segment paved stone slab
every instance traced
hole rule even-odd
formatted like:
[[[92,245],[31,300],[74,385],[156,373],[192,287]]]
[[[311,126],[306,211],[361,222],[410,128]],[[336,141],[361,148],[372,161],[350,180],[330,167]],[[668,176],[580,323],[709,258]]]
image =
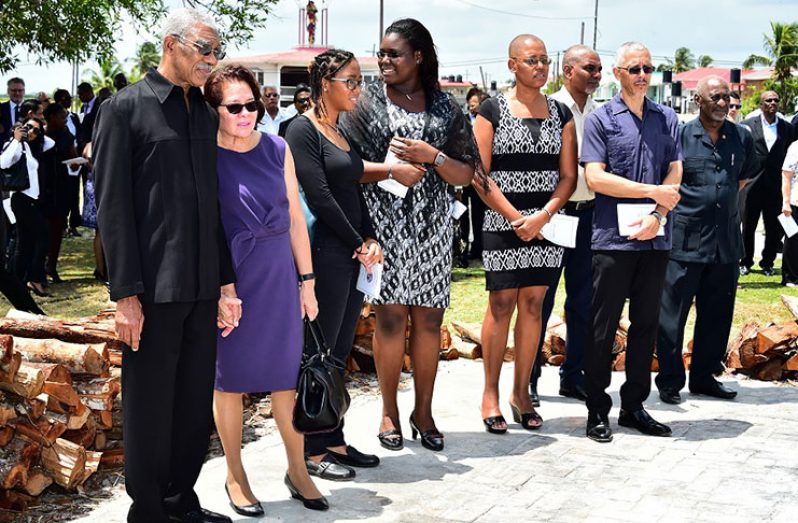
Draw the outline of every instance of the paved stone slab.
[[[508,435],[489,435],[483,430],[479,410],[483,374],[481,362],[462,360],[441,363],[434,406],[438,427],[445,433],[446,450],[433,454],[409,439],[407,418],[412,408],[412,391],[399,393],[406,447],[398,453],[381,449],[376,438],[380,409],[379,399],[365,395],[355,399],[347,417],[347,440],[364,451],[377,453],[382,459],[381,467],[359,471],[356,481],[349,483],[318,482],[333,507],[326,513],[312,513],[290,498],[282,482],[287,460],[276,431],[245,447],[243,454],[255,492],[260,496],[268,516],[262,521],[386,521],[390,522],[601,521],[708,521],[798,521],[798,388],[790,385],[726,379],[741,394],[731,403],[683,393],[684,403],[676,407],[661,403],[653,392],[646,405],[652,415],[673,428],[673,438],[651,438],[617,426],[617,408],[610,414],[616,440],[609,444],[597,444],[583,437],[586,411],[582,403],[557,396],[558,380],[556,368],[544,368],[540,389],[544,427],[538,432],[526,432],[511,422]],[[223,488],[225,469],[223,457],[207,462],[196,488],[204,507],[229,514],[235,521],[247,521],[230,510]],[[79,521],[113,523],[124,521],[129,500],[122,491]],[[502,406],[509,421],[510,413],[506,403],[512,379],[512,364],[506,364],[502,384]],[[614,372],[611,389],[616,408],[623,374]]]

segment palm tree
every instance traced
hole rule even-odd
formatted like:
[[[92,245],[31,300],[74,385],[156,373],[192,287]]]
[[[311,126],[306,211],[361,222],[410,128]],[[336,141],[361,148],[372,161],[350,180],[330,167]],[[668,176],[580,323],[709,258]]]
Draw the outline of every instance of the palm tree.
[[[97,71],[90,69],[85,70],[83,80],[89,82],[96,91],[104,87],[114,89],[113,82],[114,76],[120,73],[126,74],[121,64],[116,58],[112,57],[99,63],[99,70]]]
[[[680,47],[675,51],[673,63],[673,72],[677,74],[695,68],[695,60],[694,56],[688,48],[684,47]]]
[[[764,34],[764,49],[767,56],[752,54],[743,62],[743,68],[750,68],[755,65],[765,65],[774,69],[773,75],[780,86],[781,111],[786,112],[793,100],[788,100],[788,80],[791,79],[792,69],[798,68],[798,23],[785,24],[778,22],[771,22],[772,35]]]
[[[133,59],[134,64],[133,69],[139,77],[144,75],[150,68],[158,66],[161,56],[156,45],[151,42],[144,42],[137,48],[135,57]]]
[[[697,60],[698,67],[705,68],[711,67],[712,63],[713,65],[714,60],[711,56],[707,55],[700,55]]]

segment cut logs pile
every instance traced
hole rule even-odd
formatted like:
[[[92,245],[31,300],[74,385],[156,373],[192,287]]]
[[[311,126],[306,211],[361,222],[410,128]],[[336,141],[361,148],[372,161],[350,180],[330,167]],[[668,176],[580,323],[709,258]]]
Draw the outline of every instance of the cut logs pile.
[[[761,325],[755,321],[744,324],[738,333],[729,344],[725,362],[727,368],[759,380],[769,381],[787,379],[798,379],[798,298],[782,295],[782,301],[796,320],[778,324]]]
[[[21,509],[53,483],[70,490],[78,489],[98,468],[119,467],[123,462],[121,439],[120,369],[111,365],[120,362],[122,343],[115,338],[112,312],[72,322],[27,314],[12,310],[6,318],[0,319],[0,508]]]

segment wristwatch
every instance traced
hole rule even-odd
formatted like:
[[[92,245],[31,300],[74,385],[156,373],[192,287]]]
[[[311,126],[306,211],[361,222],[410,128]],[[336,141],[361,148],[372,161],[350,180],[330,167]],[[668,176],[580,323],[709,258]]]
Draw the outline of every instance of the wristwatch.
[[[436,156],[434,162],[434,166],[436,167],[440,167],[445,161],[447,157],[444,153],[439,151]]]
[[[650,214],[654,216],[658,221],[660,226],[665,226],[667,223],[667,217],[663,215],[659,212],[655,210],[650,213]]]

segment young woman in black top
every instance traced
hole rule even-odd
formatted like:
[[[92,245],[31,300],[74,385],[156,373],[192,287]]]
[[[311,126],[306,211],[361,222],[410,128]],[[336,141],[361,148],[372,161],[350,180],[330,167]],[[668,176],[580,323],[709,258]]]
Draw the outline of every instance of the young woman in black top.
[[[318,320],[326,340],[338,359],[345,361],[352,347],[357,323],[363,302],[363,295],[356,287],[360,266],[364,266],[370,271],[374,264],[382,262],[382,250],[376,240],[361,191],[360,182],[364,170],[363,161],[337,127],[338,114],[354,109],[362,81],[359,65],[351,52],[331,49],[317,56],[309,67],[313,109],[296,119],[288,129],[286,137],[295,159],[297,177],[304,192],[309,206],[317,218],[313,233],[312,254],[316,277],[315,289],[319,307]],[[311,475],[339,481],[354,479],[355,471],[350,467],[374,467],[380,462],[376,456],[363,454],[344,442],[343,424],[335,432],[305,436],[308,469]]]

